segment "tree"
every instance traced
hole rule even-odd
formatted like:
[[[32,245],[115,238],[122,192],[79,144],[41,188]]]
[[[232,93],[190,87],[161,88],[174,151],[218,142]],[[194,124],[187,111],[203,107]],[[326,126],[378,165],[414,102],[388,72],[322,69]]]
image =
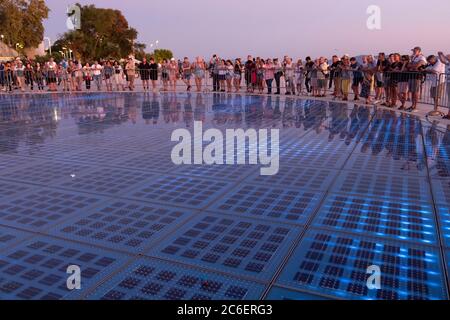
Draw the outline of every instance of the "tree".
[[[102,58],[114,58],[116,59],[124,57],[132,53],[136,44],[137,32],[135,29],[130,27],[127,20],[119,10],[98,8],[93,5],[89,5],[83,6],[79,5],[81,9],[81,29],[67,32],[55,43],[55,49],[60,51],[60,48],[65,47],[72,49],[76,55],[86,60],[94,60]]]
[[[46,5],[44,0],[0,0],[0,29],[5,38],[5,42],[14,47],[18,42],[26,48],[36,47],[42,42],[44,33],[43,19],[48,18],[49,9]]]
[[[155,49],[153,55],[155,61],[159,63],[164,59],[170,60],[173,56],[173,54],[171,50],[165,49]]]

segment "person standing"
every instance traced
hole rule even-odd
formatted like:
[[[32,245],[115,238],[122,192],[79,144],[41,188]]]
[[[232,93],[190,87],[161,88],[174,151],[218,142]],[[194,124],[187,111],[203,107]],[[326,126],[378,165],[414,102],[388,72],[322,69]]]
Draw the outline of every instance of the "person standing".
[[[85,86],[87,91],[90,91],[91,87],[92,75],[92,69],[89,63],[86,63],[84,67],[83,68],[83,72],[84,76]]]
[[[134,91],[135,86],[134,85],[135,78],[136,74],[136,69],[135,62],[133,57],[129,57],[126,65],[125,68],[128,81],[128,87],[130,91]]]
[[[371,104],[372,103],[371,96],[371,91],[373,79],[375,74],[377,70],[377,68],[372,55],[369,55],[365,57],[365,62],[361,69],[363,73],[363,79],[360,96],[365,99],[365,103],[367,104]]]
[[[106,86],[106,88],[108,92],[112,92],[113,91],[113,87],[112,80],[114,73],[114,69],[110,61],[109,60],[105,62],[104,71],[104,78]]]
[[[253,92],[254,88],[252,78],[254,73],[256,73],[256,66],[251,55],[248,55],[247,60],[244,66],[245,74],[245,80],[247,88],[247,92],[249,93]]]
[[[292,60],[289,56],[285,58],[284,70],[284,74],[286,85],[286,90],[285,94],[288,95],[295,95],[295,76],[294,63],[293,65]]]
[[[273,60],[274,70],[274,76],[276,88],[277,89],[275,93],[276,95],[280,95],[281,93],[281,78],[283,75],[283,71],[282,66],[278,58],[274,58]]]
[[[407,67],[409,64],[410,60],[410,56],[408,55],[403,55],[401,58],[401,65],[399,69],[398,83],[399,99],[401,103],[401,106],[397,109],[400,110],[406,110],[405,105],[407,100],[408,94],[408,89],[409,75],[407,72]]]
[[[202,90],[202,83],[205,76],[206,66],[205,62],[204,62],[203,58],[202,58],[198,56],[195,60],[192,65],[197,92],[201,92]]]
[[[225,64],[225,60],[222,59],[219,64],[218,67],[218,76],[220,87],[220,92],[225,92],[226,90],[226,79],[227,69]]]
[[[410,73],[409,82],[409,90],[412,96],[412,103],[411,107],[406,110],[409,112],[415,112],[417,108],[418,101],[419,101],[422,76],[421,72],[428,62],[422,53],[422,49],[418,46],[412,49],[413,54],[412,55],[411,60],[407,68]]]
[[[159,69],[158,63],[156,63],[153,57],[150,58],[149,71],[150,74],[149,74],[152,85],[152,91],[155,92],[157,91],[158,73],[158,67]],[[147,84],[147,90],[149,89]]]
[[[220,61],[220,59],[215,53],[210,61],[210,63],[209,68],[211,76],[213,80],[213,92],[216,92],[220,90],[220,85],[218,77],[218,69]]]
[[[329,67],[327,62],[326,62],[324,57],[320,57],[319,60],[318,68],[317,73],[318,82],[319,94],[318,92],[319,97],[324,97],[326,96],[327,84],[327,79],[329,71],[328,72]]]
[[[267,94],[272,94],[272,85],[274,78],[274,65],[271,59],[267,59],[265,64],[264,65],[264,75],[267,88]]]
[[[93,79],[96,85],[97,89],[97,91],[101,91],[102,89],[102,73],[103,69],[102,65],[99,64],[98,61],[95,61],[93,65],[91,67]]]
[[[5,91],[10,92],[12,92],[13,88],[13,68],[10,61],[5,64],[4,71],[5,90]]]
[[[168,91],[169,75],[169,67],[170,69],[169,63],[167,59],[163,59],[161,65],[161,75],[163,86],[162,91]]]
[[[354,101],[358,101],[359,99],[360,86],[363,81],[363,75],[361,71],[360,70],[360,66],[355,57],[350,58],[350,69],[351,69],[353,73],[352,90],[354,94]]]
[[[303,89],[304,77],[305,76],[304,72],[304,68],[303,64],[302,59],[298,59],[296,64],[295,65],[295,71],[296,85],[297,95],[301,95],[303,93]]]
[[[27,62],[25,69],[25,81],[26,85],[30,87],[31,91],[33,91],[34,87],[34,71],[31,65],[31,63]]]
[[[342,100],[344,101],[348,101],[349,89],[351,77],[351,73],[350,60],[348,56],[346,56],[342,59],[341,72],[341,88],[343,97]]]
[[[191,90],[191,86],[190,81],[192,73],[191,64],[189,61],[188,57],[184,57],[183,62],[181,67],[182,73],[182,77],[183,81],[186,85],[188,93]]]
[[[169,81],[173,91],[176,92],[177,82],[178,77],[179,73],[178,74],[179,70],[177,62],[175,59],[176,58],[171,58],[169,66]]]
[[[116,86],[116,90],[119,91],[123,91],[125,90],[124,85],[124,76],[123,69],[119,62],[115,60],[113,68],[114,70],[114,82]]]
[[[232,92],[233,82],[232,84],[234,73],[234,68],[233,64],[231,60],[227,60],[225,64],[226,70],[226,76],[227,92],[230,93]]]
[[[235,60],[234,69],[234,76],[233,83],[234,81],[235,92],[237,93],[240,91],[241,87],[241,83],[243,67],[242,66],[241,60],[242,59],[238,58]]]
[[[35,72],[34,72],[37,85],[39,91],[43,91],[44,89],[44,71],[42,68],[40,62],[36,63]]]
[[[388,66],[388,61],[387,61],[385,53],[381,52],[378,56],[377,63],[377,70],[375,74],[375,103],[379,102],[382,99],[384,91],[384,74],[385,70]]]
[[[145,91],[149,90],[150,69],[150,65],[147,60],[145,56],[142,61],[138,66],[138,72],[139,72],[143,87],[144,92]]]
[[[434,104],[437,105],[442,95],[444,87],[445,81],[445,77],[441,76],[441,74],[445,74],[445,64],[441,62],[439,58],[431,54],[427,59],[428,65],[425,69],[425,71],[428,75],[428,77],[431,83],[430,94],[434,101]]]
[[[24,89],[25,83],[24,79],[25,73],[25,68],[23,65],[22,61],[18,60],[16,63],[14,70],[14,72],[16,77],[17,85],[18,89],[19,89],[23,92],[26,90]]]
[[[75,61],[75,66],[76,90],[78,91],[82,91],[82,85],[84,78],[83,67],[80,61]]]
[[[314,67],[314,63],[311,58],[311,57],[307,56],[305,60],[305,86],[308,94],[310,94],[312,92],[311,83],[311,74]]]

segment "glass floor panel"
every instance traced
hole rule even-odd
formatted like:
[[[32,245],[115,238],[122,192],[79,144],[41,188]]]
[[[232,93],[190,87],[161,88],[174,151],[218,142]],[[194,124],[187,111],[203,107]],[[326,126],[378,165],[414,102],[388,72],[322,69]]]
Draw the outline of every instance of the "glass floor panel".
[[[283,299],[292,300],[339,299],[449,299],[450,233],[450,131],[437,127],[418,117],[376,107],[292,97],[202,93],[88,93],[82,94],[0,95],[0,299]],[[190,134],[191,160],[216,143],[216,148],[209,154],[220,164],[174,164],[171,153],[179,141],[171,136],[178,128]],[[275,175],[263,175],[263,141],[271,152],[276,145],[270,130],[279,130],[279,163]],[[246,138],[240,148],[226,137],[230,129],[243,129],[250,137],[254,131],[259,145]],[[68,267],[78,266],[81,273],[81,289],[70,290]],[[380,269],[380,288],[368,287],[368,267]],[[199,123],[204,130],[213,129],[224,139],[194,138]],[[233,164],[242,157],[244,164]],[[249,163],[255,154],[257,163]]]

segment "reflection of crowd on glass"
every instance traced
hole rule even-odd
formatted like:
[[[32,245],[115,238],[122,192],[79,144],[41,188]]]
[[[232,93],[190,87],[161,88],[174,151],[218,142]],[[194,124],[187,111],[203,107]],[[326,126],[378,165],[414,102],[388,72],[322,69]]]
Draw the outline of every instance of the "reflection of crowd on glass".
[[[333,56],[330,61],[326,57],[299,59],[295,60],[286,55],[282,60],[276,58],[264,58],[248,56],[246,62],[239,58],[231,60],[221,58],[216,54],[207,62],[201,57],[197,57],[191,62],[186,56],[183,60],[167,59],[157,61],[152,57],[138,62],[133,56],[121,61],[109,60],[82,63],[76,60],[57,63],[52,59],[43,64],[18,59],[0,64],[0,84],[3,91],[55,91],[60,90],[68,92],[91,91],[114,91],[135,90],[138,85],[145,91],[176,91],[179,84],[183,83],[187,91],[194,90],[201,93],[211,85],[214,92],[241,92],[243,89],[250,93],[268,94],[303,95],[318,97],[325,97],[330,90],[333,98],[348,101],[351,97],[356,101],[361,99],[368,104],[382,104],[387,107],[410,111],[415,111],[422,96],[429,96],[431,100],[445,100],[450,106],[450,77],[445,76],[446,66],[450,66],[450,57],[441,53],[424,57],[420,47],[414,47],[412,55],[403,55],[396,53],[388,55],[381,53],[376,57],[369,55],[358,57],[342,56]],[[427,79],[428,85],[424,94],[424,83]],[[410,100],[410,106],[405,105]]]

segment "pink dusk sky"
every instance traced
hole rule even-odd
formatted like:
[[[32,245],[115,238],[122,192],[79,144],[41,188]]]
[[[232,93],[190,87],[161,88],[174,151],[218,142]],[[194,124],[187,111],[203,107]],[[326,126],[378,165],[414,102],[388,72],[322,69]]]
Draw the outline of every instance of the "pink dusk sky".
[[[426,54],[432,54],[438,51],[450,52],[450,0],[326,0],[314,1],[292,0],[115,0],[80,0],[76,1],[64,0],[45,0],[51,11],[49,18],[45,23],[45,34],[55,41],[58,35],[66,31],[65,20],[65,12],[68,5],[76,2],[121,10],[132,26],[139,31],[138,41],[145,43],[149,49],[151,43],[159,39],[159,47],[171,49],[177,57],[202,55],[208,57],[215,52],[224,57],[244,56],[249,53],[265,57],[289,55],[295,57],[343,54],[357,55],[382,51],[388,53],[392,52],[409,53],[410,49],[417,45],[421,46]],[[370,5],[378,5],[381,10],[381,30],[369,30],[365,24],[369,16],[366,11]]]

